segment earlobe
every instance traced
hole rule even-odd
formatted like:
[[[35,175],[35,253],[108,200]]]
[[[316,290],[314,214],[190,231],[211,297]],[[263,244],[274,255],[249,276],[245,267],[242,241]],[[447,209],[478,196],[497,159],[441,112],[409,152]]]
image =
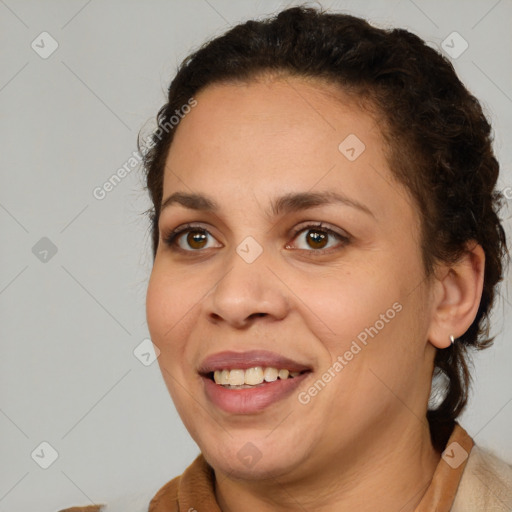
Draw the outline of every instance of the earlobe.
[[[467,243],[467,250],[456,263],[444,267],[435,281],[434,299],[431,323],[429,331],[429,340],[436,348],[447,348],[468,330],[476,316],[480,303],[483,287],[485,263],[485,254],[481,246],[475,242]]]

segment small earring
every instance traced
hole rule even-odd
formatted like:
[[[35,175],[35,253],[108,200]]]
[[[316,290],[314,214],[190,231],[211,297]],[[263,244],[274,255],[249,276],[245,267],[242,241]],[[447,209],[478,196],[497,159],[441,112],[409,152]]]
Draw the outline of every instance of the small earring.
[[[454,344],[455,340],[454,336],[452,335],[450,335],[449,338],[452,345]]]

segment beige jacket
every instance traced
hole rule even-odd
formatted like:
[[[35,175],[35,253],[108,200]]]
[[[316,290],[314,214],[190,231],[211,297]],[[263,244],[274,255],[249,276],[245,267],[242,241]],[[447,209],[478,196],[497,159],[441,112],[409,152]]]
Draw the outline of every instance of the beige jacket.
[[[512,512],[512,467],[497,457],[486,451],[474,446],[469,457],[467,465],[461,478],[451,512],[466,512],[481,511]]]
[[[457,424],[449,440],[427,490],[415,512],[512,512],[512,467],[489,452],[477,447],[464,429]],[[199,455],[183,474],[168,482],[153,497],[153,493],[143,493],[101,505],[68,508],[58,512],[221,512],[215,498],[213,470],[207,463],[203,456]]]

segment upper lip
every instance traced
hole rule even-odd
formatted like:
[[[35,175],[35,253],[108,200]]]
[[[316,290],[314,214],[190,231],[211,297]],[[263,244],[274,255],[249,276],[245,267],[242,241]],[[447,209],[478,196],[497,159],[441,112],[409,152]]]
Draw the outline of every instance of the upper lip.
[[[217,370],[230,369],[246,369],[256,367],[272,367],[278,369],[287,369],[294,372],[299,372],[311,370],[310,366],[304,364],[270,351],[262,350],[252,350],[243,352],[226,351],[217,353],[209,356],[204,359],[200,365],[198,372],[203,375],[208,374]]]

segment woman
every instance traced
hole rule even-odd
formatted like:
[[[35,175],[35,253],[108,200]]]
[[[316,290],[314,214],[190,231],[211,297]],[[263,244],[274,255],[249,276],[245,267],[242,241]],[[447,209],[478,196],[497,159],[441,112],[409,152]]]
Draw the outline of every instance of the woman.
[[[380,30],[353,16],[295,7],[264,21],[248,21],[211,41],[185,60],[169,89],[168,101],[157,114],[159,127],[143,152],[151,200],[154,263],[147,294],[147,320],[153,343],[160,349],[159,366],[176,408],[202,453],[181,476],[169,481],[150,501],[149,512],[266,510],[451,511],[511,510],[512,504],[512,467],[479,447],[456,421],[466,404],[469,382],[468,349],[488,347],[488,319],[507,253],[505,235],[498,216],[501,197],[495,188],[499,167],[492,150],[490,128],[478,102],[462,85],[449,62],[406,30]],[[432,378],[444,378],[445,384],[433,401]]]

